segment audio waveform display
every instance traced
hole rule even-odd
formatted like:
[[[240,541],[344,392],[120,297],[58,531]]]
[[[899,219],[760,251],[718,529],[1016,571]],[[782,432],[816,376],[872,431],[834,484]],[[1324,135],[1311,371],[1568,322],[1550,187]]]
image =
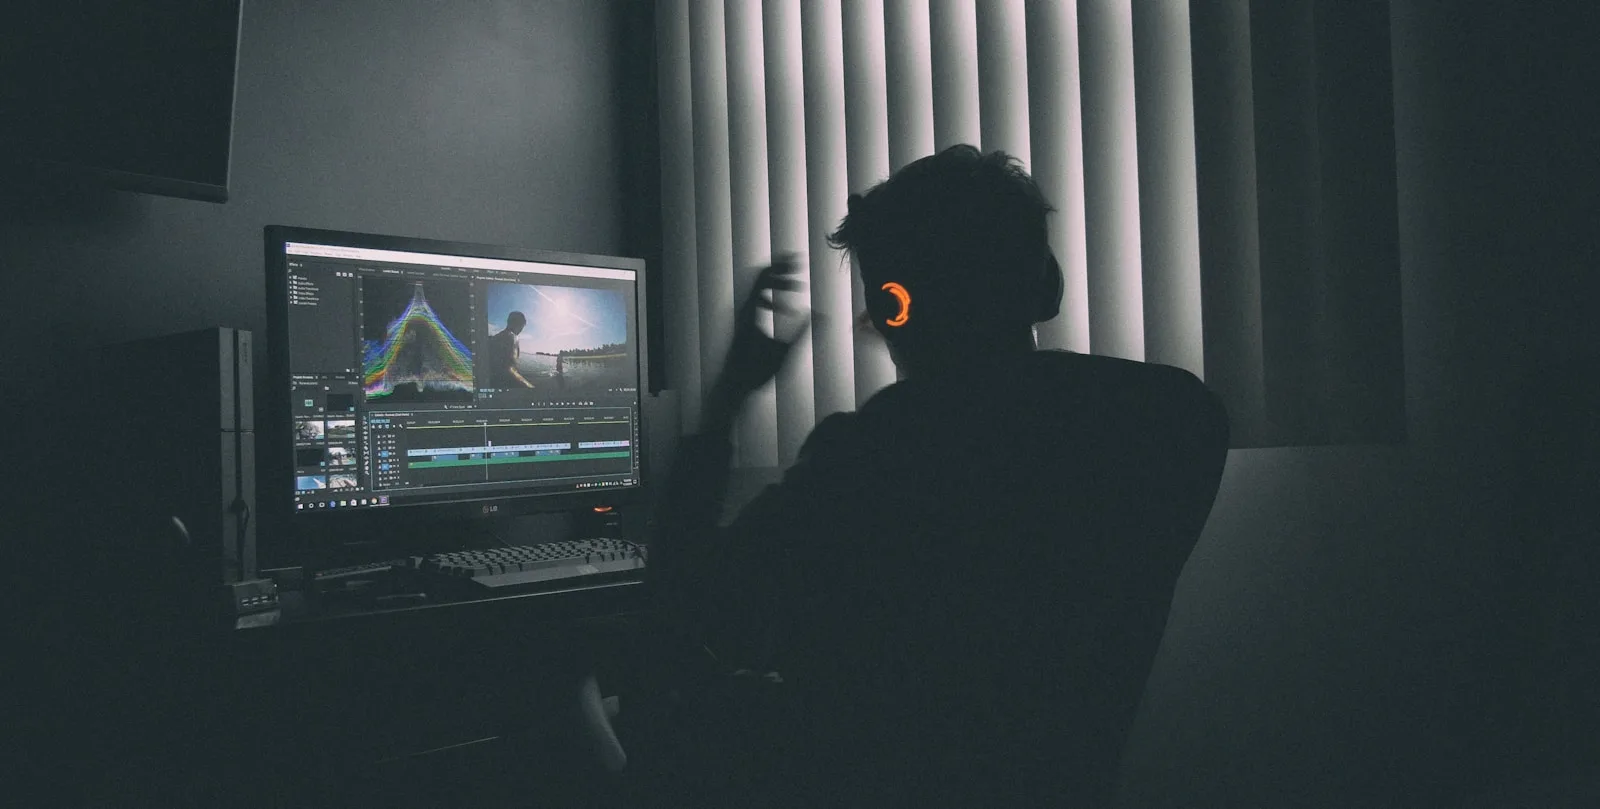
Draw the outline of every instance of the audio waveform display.
[[[368,399],[389,398],[416,400],[470,396],[474,386],[474,369],[471,349],[456,337],[446,320],[429,302],[422,281],[411,285],[410,298],[397,315],[387,322],[380,337],[368,334],[363,342],[363,386]],[[365,303],[368,316],[385,307],[384,297],[394,298],[394,290],[370,283]]]

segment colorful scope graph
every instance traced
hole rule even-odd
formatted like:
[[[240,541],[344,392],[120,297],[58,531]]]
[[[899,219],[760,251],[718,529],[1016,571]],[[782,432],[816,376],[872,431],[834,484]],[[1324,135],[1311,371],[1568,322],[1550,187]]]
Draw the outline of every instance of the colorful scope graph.
[[[415,285],[410,302],[396,318],[389,322],[383,340],[365,340],[363,363],[363,385],[368,399],[391,395],[399,386],[414,385],[418,391],[471,391],[474,383],[472,352],[444,324],[427,301],[421,282]]]

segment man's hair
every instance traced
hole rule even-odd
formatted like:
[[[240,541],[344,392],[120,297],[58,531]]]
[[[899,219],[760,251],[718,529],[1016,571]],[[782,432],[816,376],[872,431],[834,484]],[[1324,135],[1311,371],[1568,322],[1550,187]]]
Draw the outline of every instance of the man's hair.
[[[921,309],[953,328],[963,313],[980,316],[1013,311],[1011,304],[1020,291],[1031,290],[1049,255],[1047,215],[1055,210],[1016,158],[999,150],[987,153],[963,143],[912,162],[866,192],[849,196],[848,213],[828,239],[830,246],[853,254],[870,290],[891,279],[919,289],[912,297],[935,304]]]
[[[522,328],[526,323],[526,317],[521,311],[511,311],[507,318],[507,328],[514,330]]]

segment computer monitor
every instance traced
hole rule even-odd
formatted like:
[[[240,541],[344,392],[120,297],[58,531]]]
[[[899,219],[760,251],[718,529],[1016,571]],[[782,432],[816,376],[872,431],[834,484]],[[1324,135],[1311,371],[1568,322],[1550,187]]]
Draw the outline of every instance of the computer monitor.
[[[286,227],[265,229],[268,301],[267,368],[257,446],[262,455],[260,502],[273,534],[315,546],[385,544],[460,546],[451,533],[464,521],[546,512],[617,508],[640,502],[645,468],[642,381],[646,379],[644,260]],[[272,540],[262,537],[263,554],[270,557]]]

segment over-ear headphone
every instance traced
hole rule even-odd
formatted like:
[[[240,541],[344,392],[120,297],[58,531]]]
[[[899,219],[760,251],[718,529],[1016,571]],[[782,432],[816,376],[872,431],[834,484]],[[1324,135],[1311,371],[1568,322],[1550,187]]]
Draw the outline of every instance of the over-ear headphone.
[[[911,299],[909,291],[901,284],[897,282],[887,282],[881,286],[881,290],[893,298],[897,307],[896,311],[885,319],[885,325],[892,327],[902,327],[909,322]]]
[[[1047,253],[1047,262],[1035,292],[1036,310],[1032,318],[1034,324],[1044,322],[1053,319],[1058,315],[1064,292],[1064,280],[1061,268],[1052,251]]]
[[[912,322],[913,290],[901,281],[887,281],[875,289],[868,288],[867,300],[869,313],[880,330],[904,328]],[[1038,323],[1050,320],[1058,315],[1064,292],[1064,281],[1059,263],[1051,252],[1047,257],[1043,271],[1016,293],[1026,298],[1032,307],[1030,323]]]

